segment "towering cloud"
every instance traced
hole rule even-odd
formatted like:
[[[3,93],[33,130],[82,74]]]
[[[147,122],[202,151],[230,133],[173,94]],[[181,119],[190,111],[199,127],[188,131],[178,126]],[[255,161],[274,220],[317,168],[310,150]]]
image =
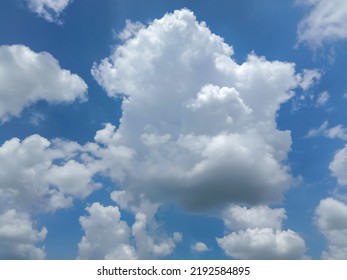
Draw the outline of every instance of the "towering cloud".
[[[92,67],[92,73],[97,81],[107,92],[109,96],[124,95],[122,118],[118,130],[110,124],[97,133],[96,139],[103,147],[98,151],[113,178],[121,183],[126,190],[139,194],[143,193],[154,201],[176,200],[186,208],[199,210],[221,205],[226,202],[239,202],[251,204],[268,203],[281,200],[283,192],[291,186],[293,181],[289,168],[285,163],[291,144],[290,132],[277,129],[276,116],[281,104],[291,98],[293,89],[301,85],[304,78],[295,74],[294,64],[277,61],[270,61],[251,53],[243,64],[238,64],[232,59],[233,49],[218,36],[212,33],[204,22],[199,23],[191,11],[183,9],[155,20],[146,28],[137,23],[135,28],[131,28],[131,36],[122,37],[124,41],[111,55]]]

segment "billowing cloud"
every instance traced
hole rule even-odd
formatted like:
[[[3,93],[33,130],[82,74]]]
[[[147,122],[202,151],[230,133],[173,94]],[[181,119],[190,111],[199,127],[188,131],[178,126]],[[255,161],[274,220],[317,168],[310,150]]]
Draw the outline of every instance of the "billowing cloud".
[[[326,239],[328,243],[328,248],[322,254],[322,258],[327,259],[347,259],[347,205],[332,198],[327,198],[322,200],[321,200],[319,205],[316,209],[315,214],[315,219],[318,226],[320,230]]]
[[[85,233],[78,246],[79,248],[79,259],[136,259],[136,253],[134,247],[129,244],[130,240],[131,230],[127,224],[127,223],[121,220],[121,215],[118,207],[109,206],[105,207],[98,203],[93,203],[91,206],[86,208],[90,216],[84,216],[80,217],[80,222]]]
[[[347,2],[344,0],[298,0],[297,2],[308,5],[312,7],[310,12],[301,22],[298,27],[298,36],[299,42],[306,43],[314,47],[320,47],[325,43],[329,43],[345,39],[347,38]]]
[[[334,176],[337,178],[338,183],[344,186],[347,186],[347,144],[345,147],[337,151],[334,157],[332,162],[330,163],[329,168]]]
[[[45,238],[47,233],[47,229],[43,227],[40,231],[33,228],[33,224],[27,214],[18,212],[14,209],[10,209],[0,215],[0,259],[5,259],[9,260],[18,259],[43,259],[45,256],[44,248],[37,247],[36,244],[43,241]]]
[[[54,22],[61,23],[60,19],[59,21],[59,16],[62,12],[72,1],[73,0],[25,0],[30,10],[46,20],[50,22]]]
[[[86,98],[87,85],[79,76],[61,68],[57,60],[50,54],[46,52],[36,53],[26,46],[20,45],[1,45],[0,50],[0,121],[5,121],[14,116],[19,116],[23,109],[33,103],[39,100],[44,100],[50,103],[72,102],[77,99],[82,100]]]
[[[254,228],[252,229],[248,229],[244,231],[234,232],[224,237],[216,240],[220,247],[224,250],[226,254],[234,258],[241,259],[303,259],[306,249],[305,243],[301,237],[296,233],[290,230],[282,231],[269,228]]]
[[[191,246],[191,248],[194,252],[199,253],[203,253],[209,250],[209,249],[205,243],[201,242],[197,242]]]
[[[282,230],[282,222],[286,217],[284,209],[271,209],[266,206],[258,206],[251,208],[236,206],[231,206],[224,212],[223,217],[225,225],[228,229],[234,231],[229,234],[221,238],[217,238],[217,242],[227,255],[239,259],[300,259],[305,258],[306,245],[304,241],[298,234],[291,230]]]
[[[71,206],[73,198],[83,198],[90,194],[93,190],[100,186],[93,181],[93,177],[98,171],[97,167],[88,157],[88,153],[82,153],[83,148],[78,143],[63,141],[58,139],[51,142],[44,138],[38,135],[32,135],[21,141],[17,138],[13,138],[0,145],[0,212],[4,210],[14,208],[23,211],[50,211]]]
[[[137,26],[136,31],[108,57],[92,67],[92,74],[110,96],[124,95],[122,118],[118,129],[108,123],[94,138],[101,145],[97,152],[113,179],[121,183],[123,188],[139,195],[143,193],[153,201],[176,200],[186,208],[199,210],[229,202],[254,204],[280,201],[283,193],[294,183],[289,168],[285,163],[291,144],[290,132],[277,129],[276,116],[281,104],[291,98],[293,89],[300,86],[307,88],[312,82],[295,74],[294,64],[277,61],[270,61],[251,53],[245,62],[239,65],[232,59],[233,49],[209,30],[205,23],[198,23],[192,12],[182,9],[153,22],[147,27]],[[318,75],[311,73],[311,81]]]
[[[98,203],[94,203],[87,209],[89,216],[80,217],[80,222],[85,233],[79,244],[79,254],[78,258],[83,259],[156,259],[171,254],[175,247],[176,242],[180,242],[182,238],[181,233],[174,233],[172,238],[168,237],[160,236],[152,232],[153,230],[153,221],[143,212],[136,212],[134,224],[130,227],[125,221],[121,220],[121,214],[118,206],[103,206]]]

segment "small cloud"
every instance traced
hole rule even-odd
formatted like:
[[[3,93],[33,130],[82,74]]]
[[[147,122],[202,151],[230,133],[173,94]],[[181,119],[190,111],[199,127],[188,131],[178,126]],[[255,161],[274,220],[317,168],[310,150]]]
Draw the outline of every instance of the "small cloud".
[[[327,91],[325,91],[321,93],[318,97],[316,104],[317,107],[320,107],[326,104],[330,97],[330,96]]]
[[[209,249],[205,243],[201,242],[196,242],[195,244],[191,246],[191,248],[194,252],[199,253],[203,253],[209,250]]]
[[[45,116],[41,113],[37,112],[35,112],[31,114],[29,121],[32,125],[37,126],[43,121],[45,120]]]

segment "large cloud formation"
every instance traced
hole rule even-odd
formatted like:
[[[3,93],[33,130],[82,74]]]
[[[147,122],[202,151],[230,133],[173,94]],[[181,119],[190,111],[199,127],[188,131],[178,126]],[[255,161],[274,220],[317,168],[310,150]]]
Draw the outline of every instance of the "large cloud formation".
[[[293,184],[293,179],[285,162],[291,146],[290,132],[277,129],[276,115],[281,104],[291,98],[293,89],[303,83],[303,76],[295,74],[294,64],[277,61],[270,61],[251,53],[245,62],[239,65],[232,59],[233,49],[218,36],[212,33],[204,22],[199,23],[192,12],[184,8],[153,22],[146,28],[138,24],[136,29],[132,28],[122,44],[115,49],[111,56],[94,65],[91,71],[94,77],[110,96],[124,95],[123,113],[118,130],[110,124],[97,133],[95,140],[102,145],[98,152],[109,172],[128,191],[140,194],[144,193],[154,201],[176,200],[186,208],[199,210],[229,202],[250,204],[269,203],[281,200],[283,192]]]
[[[301,259],[305,258],[306,245],[303,239],[296,233],[291,230],[282,230],[282,222],[286,217],[284,209],[271,209],[266,206],[258,206],[251,208],[236,206],[230,206],[224,213],[224,222],[227,228],[232,232],[222,238],[217,238],[217,242],[227,255],[239,259]]]
[[[315,213],[315,217],[316,223],[318,227],[328,242],[328,246],[327,250],[323,251],[322,256],[323,259],[341,259],[345,260],[347,257],[347,205],[333,198],[327,198],[320,201],[320,203],[316,209]]]
[[[327,43],[333,42],[347,38],[347,2],[344,0],[298,0],[297,2],[312,6],[312,9],[308,16],[302,20],[298,27],[298,34],[299,42],[303,42],[315,47],[320,47],[324,43],[329,42]]]
[[[25,107],[39,100],[45,100],[50,103],[67,102],[71,102],[77,99],[82,100],[86,98],[87,85],[79,76],[61,68],[57,60],[50,54],[46,52],[36,53],[29,48],[23,45],[1,45],[0,50],[0,121],[5,121],[14,116],[18,116]]]
[[[46,20],[50,22],[53,22],[60,23],[59,16],[62,12],[72,1],[73,0],[25,0],[30,10]]]

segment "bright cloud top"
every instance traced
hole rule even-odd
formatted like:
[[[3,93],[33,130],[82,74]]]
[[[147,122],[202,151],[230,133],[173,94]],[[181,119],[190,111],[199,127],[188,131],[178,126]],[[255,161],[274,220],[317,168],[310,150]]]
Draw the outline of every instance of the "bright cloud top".
[[[335,42],[347,38],[347,2],[344,0],[299,0],[298,2],[312,6],[312,9],[308,16],[302,20],[298,27],[298,32],[299,42],[304,42],[309,44],[314,47],[318,47],[327,42]]]
[[[71,102],[77,99],[82,100],[86,98],[87,85],[77,74],[72,74],[69,70],[61,69],[57,60],[50,54],[46,52],[36,53],[26,46],[20,45],[2,45],[0,48],[0,79],[0,121],[5,121],[14,116],[19,116],[22,110],[29,105],[39,100],[45,100],[50,103],[67,102]]]
[[[27,2],[29,9],[37,14],[41,17],[50,22],[55,22],[60,23],[59,19],[59,16],[62,12],[72,1],[73,0],[24,0]]]
[[[232,206],[224,212],[224,222],[227,228],[235,231],[221,238],[217,238],[218,245],[223,249],[228,256],[240,259],[301,259],[305,258],[306,245],[303,239],[296,233],[291,230],[282,230],[282,222],[286,217],[284,209],[271,209],[266,206],[258,206],[251,208],[236,206]]]
[[[107,92],[109,96],[124,95],[123,113],[118,130],[110,124],[97,133],[96,140],[103,145],[99,152],[106,156],[101,156],[109,166],[109,173],[128,190],[139,194],[144,193],[154,201],[176,200],[186,208],[198,210],[223,204],[227,202],[255,204],[275,202],[281,200],[283,192],[293,184],[293,179],[285,162],[291,146],[290,132],[277,130],[276,115],[281,104],[291,98],[293,89],[301,85],[304,78],[294,72],[294,64],[277,61],[271,62],[252,53],[243,64],[239,65],[232,59],[233,49],[209,30],[205,23],[198,23],[192,12],[184,8],[153,22],[147,27],[142,27],[138,24],[132,30],[130,38],[117,47],[111,55],[92,68],[92,73],[98,82]],[[123,168],[114,168],[116,162],[120,162]],[[304,81],[308,86],[313,81]],[[115,152],[118,158],[112,156]]]

